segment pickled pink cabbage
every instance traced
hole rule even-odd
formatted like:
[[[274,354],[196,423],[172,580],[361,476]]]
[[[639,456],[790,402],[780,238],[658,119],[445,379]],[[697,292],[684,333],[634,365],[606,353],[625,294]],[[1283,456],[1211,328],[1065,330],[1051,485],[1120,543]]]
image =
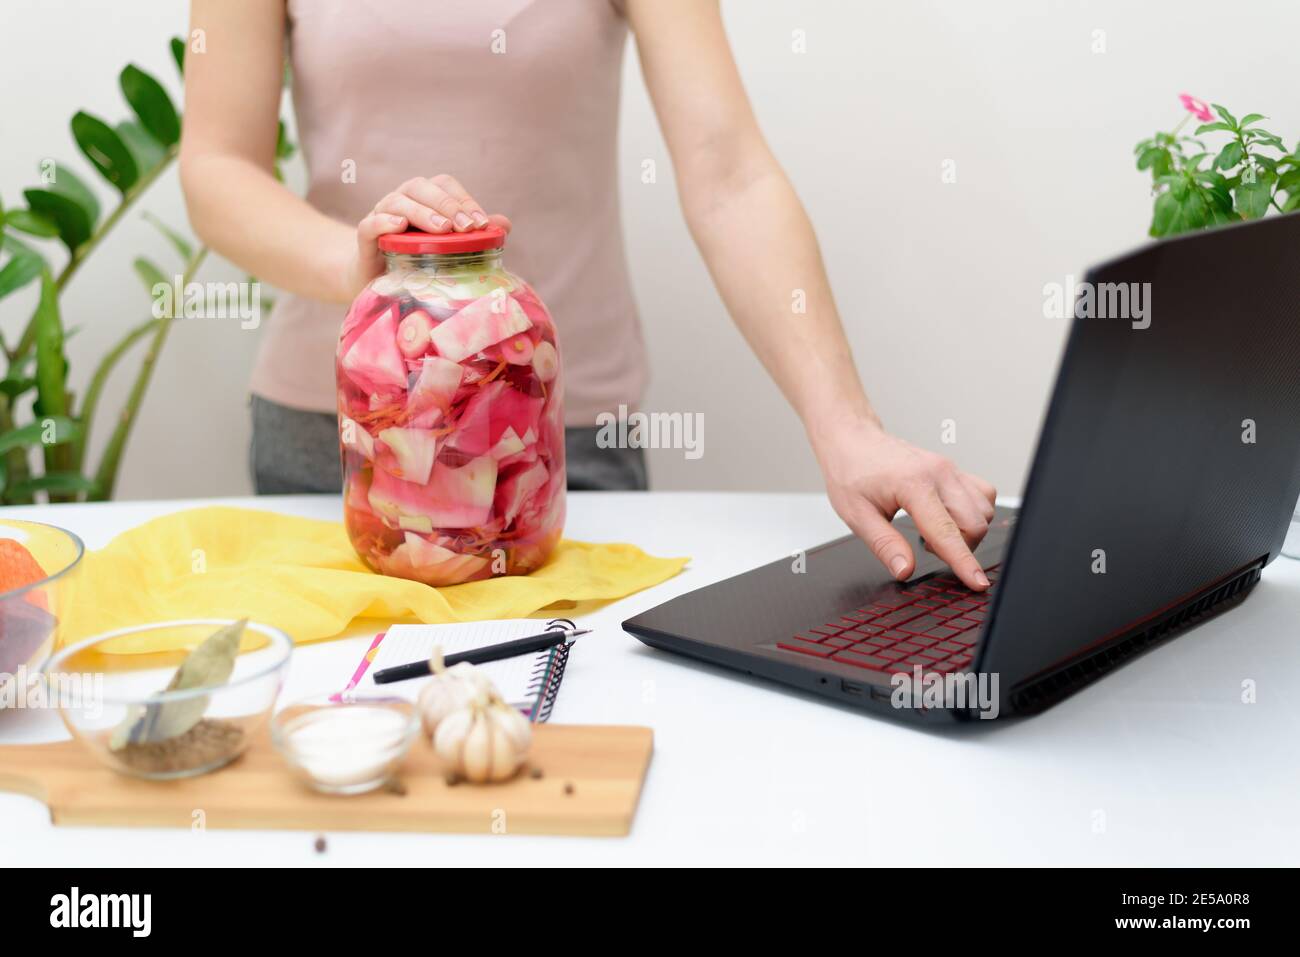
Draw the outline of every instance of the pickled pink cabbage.
[[[544,563],[560,537],[563,525],[565,479],[562,386],[554,323],[530,286],[498,270],[443,283],[435,273],[416,271],[382,277],[356,299],[341,329],[336,365],[346,528],[360,556],[374,571],[441,586],[506,574],[525,574]]]

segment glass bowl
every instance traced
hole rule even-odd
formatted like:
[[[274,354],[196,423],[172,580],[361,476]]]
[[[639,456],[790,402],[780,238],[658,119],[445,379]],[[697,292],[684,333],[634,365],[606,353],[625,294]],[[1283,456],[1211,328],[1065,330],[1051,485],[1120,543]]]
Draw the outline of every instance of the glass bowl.
[[[16,679],[23,683],[27,669],[35,671],[57,644],[59,605],[63,585],[72,571],[78,566],[84,553],[83,543],[74,533],[43,523],[4,518],[0,520],[0,542],[16,542],[29,552],[45,575],[38,580],[0,593],[0,686]],[[6,575],[22,570],[19,566],[29,561],[10,545],[0,545]]]
[[[266,724],[280,690],[292,650],[292,641],[283,631],[257,622],[247,622],[230,680],[220,685],[173,691],[164,690],[189,651],[232,620],[194,619],[142,625],[104,633],[61,650],[42,668],[48,691],[70,732],[107,766],[125,774],[156,780],[184,778],[210,772],[237,758]],[[150,736],[114,748],[114,731],[144,718],[157,721],[159,714],[186,715],[187,730],[164,737]],[[166,651],[141,651],[145,647],[165,647]]]
[[[382,786],[394,776],[421,726],[417,710],[411,702],[395,697],[364,697],[347,693],[319,695],[293,703],[277,713],[272,723],[272,741],[296,775],[308,786],[323,793],[344,795],[361,794]]]

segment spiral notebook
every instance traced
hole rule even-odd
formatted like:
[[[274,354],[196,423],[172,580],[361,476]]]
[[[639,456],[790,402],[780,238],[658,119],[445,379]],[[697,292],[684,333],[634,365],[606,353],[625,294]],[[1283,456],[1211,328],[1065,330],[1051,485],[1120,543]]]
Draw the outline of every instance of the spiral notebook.
[[[415,700],[427,678],[377,685],[372,674],[381,669],[430,658],[436,646],[441,646],[444,656],[530,636],[546,630],[574,628],[574,623],[566,618],[545,622],[535,619],[506,619],[454,624],[399,624],[376,636],[345,690],[397,696]],[[531,721],[542,722],[548,719],[562,680],[571,645],[560,645],[550,649],[477,665],[493,682],[504,699],[519,708]]]

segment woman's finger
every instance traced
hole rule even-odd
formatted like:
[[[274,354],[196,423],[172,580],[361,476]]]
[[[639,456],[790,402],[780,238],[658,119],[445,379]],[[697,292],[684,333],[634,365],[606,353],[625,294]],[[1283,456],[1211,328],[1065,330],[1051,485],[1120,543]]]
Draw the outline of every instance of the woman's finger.
[[[395,192],[384,197],[375,207],[375,212],[402,216],[413,226],[426,232],[443,233],[451,231],[453,227],[451,219],[438,211],[402,192]]]
[[[960,479],[970,494],[973,501],[984,517],[986,522],[991,523],[995,515],[995,505],[996,491],[990,484],[975,476],[965,473],[960,473]]]
[[[500,214],[490,214],[488,217],[490,223],[501,228],[508,234],[512,228],[512,221],[507,217]]]
[[[360,221],[357,228],[358,244],[364,248],[372,247],[380,236],[405,230],[408,222],[406,217],[389,213],[372,213]]]
[[[973,550],[982,541],[988,530],[988,521],[965,484],[956,474],[939,482],[938,489],[941,500],[960,530],[967,546]]]
[[[481,206],[453,176],[443,173],[433,177],[432,182],[437,186],[453,197],[460,201],[461,207],[470,217],[476,228],[482,228],[489,225],[490,219]]]
[[[906,580],[913,571],[915,562],[912,550],[906,539],[891,523],[888,519],[868,503],[844,518],[851,529],[871,550],[896,580]]]
[[[465,209],[462,201],[445,190],[430,179],[419,178],[408,181],[398,191],[419,203],[433,210],[450,221],[454,230],[458,232],[464,232],[477,228],[476,223],[469,210]]]
[[[972,485],[978,492],[981,498],[985,499],[991,506],[995,504],[996,496],[996,488],[990,483],[978,476],[970,473],[962,473],[962,478],[968,485]]]
[[[915,522],[930,549],[944,561],[966,585],[974,590],[987,589],[989,582],[978,562],[967,545],[960,528],[945,506],[936,487],[928,483],[910,486],[900,496],[901,502]]]

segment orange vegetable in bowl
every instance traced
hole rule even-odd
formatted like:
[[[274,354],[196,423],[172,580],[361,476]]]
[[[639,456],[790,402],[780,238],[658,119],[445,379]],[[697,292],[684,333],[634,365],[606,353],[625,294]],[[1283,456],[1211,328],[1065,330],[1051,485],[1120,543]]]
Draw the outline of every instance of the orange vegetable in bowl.
[[[0,538],[0,594],[11,592],[41,581],[47,577],[45,572],[28,549],[15,540]],[[45,596],[39,591],[33,591],[24,596],[27,601],[44,609],[48,608]]]

